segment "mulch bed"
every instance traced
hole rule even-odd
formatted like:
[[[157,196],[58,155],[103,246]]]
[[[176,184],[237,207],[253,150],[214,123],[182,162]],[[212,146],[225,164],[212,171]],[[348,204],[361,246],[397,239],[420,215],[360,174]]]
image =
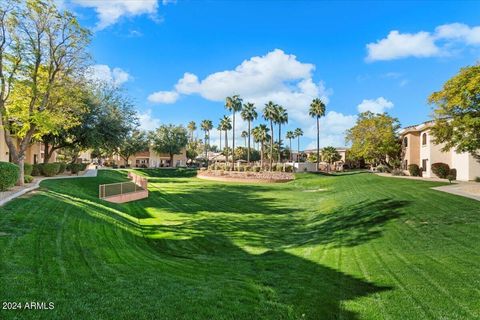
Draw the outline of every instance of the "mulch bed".
[[[294,174],[286,172],[271,172],[267,171],[263,172],[241,172],[233,171],[211,170],[207,170],[205,171],[200,171],[197,175],[198,178],[209,180],[221,181],[240,182],[263,183],[271,183],[286,182],[294,180]]]

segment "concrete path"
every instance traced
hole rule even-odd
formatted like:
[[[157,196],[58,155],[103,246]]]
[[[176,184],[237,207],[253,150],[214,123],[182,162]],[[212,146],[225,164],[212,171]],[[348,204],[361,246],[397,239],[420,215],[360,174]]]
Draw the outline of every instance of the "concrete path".
[[[437,187],[432,188],[432,189],[453,194],[473,199],[480,201],[480,183],[472,182],[460,182],[460,183]]]
[[[32,183],[27,185],[23,187],[15,187],[12,191],[0,192],[0,206],[1,206],[8,202],[29,192],[38,188],[41,182],[45,180],[56,179],[82,178],[87,177],[97,177],[97,169],[87,169],[83,174],[79,175],[60,176],[36,178]]]

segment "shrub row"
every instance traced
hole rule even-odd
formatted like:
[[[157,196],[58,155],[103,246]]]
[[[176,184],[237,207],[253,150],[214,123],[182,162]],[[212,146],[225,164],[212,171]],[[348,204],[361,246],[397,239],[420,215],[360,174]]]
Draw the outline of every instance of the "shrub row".
[[[7,162],[0,162],[0,191],[5,191],[15,185],[18,180],[20,171],[19,167],[17,165]]]
[[[415,164],[412,164],[408,165],[408,170],[411,176],[422,176],[422,172],[419,166]]]
[[[260,166],[235,166],[235,169],[232,168],[231,165],[227,165],[223,163],[219,164],[218,164],[210,166],[210,169],[222,170],[227,171],[251,172],[258,172],[262,171]],[[273,167],[273,171],[281,172],[285,171],[286,172],[293,172],[293,166],[289,165],[285,165],[284,169],[284,165],[279,163],[280,164],[273,164],[272,169]],[[269,166],[267,163],[264,167],[264,170],[269,171]]]
[[[86,169],[87,165],[83,163],[75,164],[69,164],[58,162],[54,163],[44,163],[34,164],[30,172],[31,176],[38,176],[43,175],[49,177],[55,176],[55,175],[63,173],[66,171],[70,171],[70,172],[75,174]],[[27,175],[27,171],[25,174]]]

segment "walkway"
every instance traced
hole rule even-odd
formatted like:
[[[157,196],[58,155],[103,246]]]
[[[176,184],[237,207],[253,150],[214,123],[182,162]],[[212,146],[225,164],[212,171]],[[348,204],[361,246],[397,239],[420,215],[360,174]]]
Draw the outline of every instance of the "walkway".
[[[29,192],[38,188],[40,184],[43,180],[56,179],[82,178],[87,177],[97,177],[97,169],[86,169],[83,174],[79,175],[71,175],[48,177],[44,177],[36,178],[33,182],[22,187],[16,186],[11,190],[4,192],[0,192],[0,206],[1,206],[8,202]]]

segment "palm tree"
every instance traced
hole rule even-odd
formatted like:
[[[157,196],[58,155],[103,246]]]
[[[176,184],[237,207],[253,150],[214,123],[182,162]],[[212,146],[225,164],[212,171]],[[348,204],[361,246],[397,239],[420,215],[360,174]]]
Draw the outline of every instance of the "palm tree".
[[[210,131],[213,127],[213,124],[211,120],[203,120],[201,123],[201,128],[203,132],[204,130],[204,141],[205,157],[207,161],[207,167],[208,165],[208,155],[207,150],[208,152],[207,146],[207,142],[209,139],[209,135]]]
[[[341,155],[338,152],[335,147],[331,146],[327,146],[329,147],[324,147],[322,150],[322,159],[328,163],[328,171],[330,171],[330,165],[341,159]]]
[[[232,151],[232,158],[233,168],[235,165],[234,153],[235,147],[235,118],[236,112],[241,111],[242,107],[242,100],[239,95],[234,95],[231,97],[227,97],[226,99],[225,108],[233,113],[233,124]]]
[[[242,130],[241,137],[244,138],[245,142],[245,148],[247,148],[247,137],[249,136],[248,132],[244,130],[243,132]]]
[[[278,162],[281,162],[281,151],[280,153],[282,143],[281,136],[281,125],[284,124],[288,123],[288,114],[286,110],[286,109],[279,105],[276,108],[276,113],[274,121],[278,126],[278,146],[279,150],[278,157]]]
[[[318,98],[315,98],[310,105],[309,114],[311,117],[316,118],[317,126],[317,170],[319,170],[320,155],[319,144],[319,121],[321,117],[325,116],[325,113],[326,107],[322,100]]]
[[[225,131],[225,146],[224,150],[226,151],[226,164],[228,161],[228,130],[230,130],[232,129],[232,125],[231,120],[228,116],[224,116],[224,117],[220,119],[220,124],[221,130]]]
[[[253,103],[246,103],[243,107],[241,114],[243,120],[248,121],[248,144],[247,161],[249,165],[250,163],[250,158],[251,148],[250,144],[251,140],[251,122],[255,120],[258,116],[257,111],[256,113],[255,107]]]
[[[263,118],[268,121],[270,122],[270,130],[272,133],[272,141],[273,139],[273,123],[275,119],[277,113],[276,110],[276,104],[275,104],[271,101],[269,101],[265,106],[263,110]],[[270,159],[270,170],[272,170],[273,162],[273,156],[271,156]],[[270,155],[273,155],[273,143],[271,143],[270,146]]]
[[[252,129],[252,133],[255,140],[256,141],[260,143],[261,147],[260,146],[261,160],[261,167],[263,170],[264,154],[264,143],[271,139],[270,135],[268,134],[269,130],[265,124],[260,124],[260,125]]]
[[[218,132],[219,130],[220,144],[219,149],[221,153],[222,147],[222,129],[223,131],[222,127],[221,122],[220,122],[217,127]],[[221,118],[220,120],[222,120]]]
[[[295,135],[293,131],[287,131],[286,135],[286,139],[290,140],[289,141],[290,151],[290,161],[292,161],[292,139],[296,138],[295,137]]]
[[[296,128],[294,132],[295,137],[297,138],[297,160],[299,159],[300,153],[300,137],[303,136],[303,130],[300,128]]]
[[[195,121],[190,121],[187,126],[188,129],[190,133],[190,141],[192,141],[195,139],[193,138],[195,130],[197,129]]]

